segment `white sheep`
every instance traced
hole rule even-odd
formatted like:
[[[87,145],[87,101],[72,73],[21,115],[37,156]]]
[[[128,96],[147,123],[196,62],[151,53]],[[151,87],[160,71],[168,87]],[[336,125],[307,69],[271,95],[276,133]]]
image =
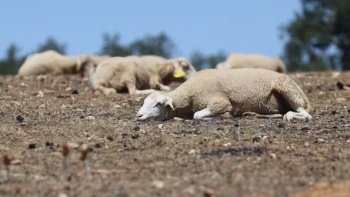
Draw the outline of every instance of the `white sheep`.
[[[49,50],[44,52],[31,55],[27,57],[25,61],[21,66],[18,72],[19,75],[24,76],[32,75],[51,74],[55,75],[62,74],[72,74],[82,72],[84,66],[88,60],[88,56],[84,55],[72,57],[68,57],[60,54],[53,50]]]
[[[94,90],[99,90],[103,92],[107,95],[112,93],[128,91],[131,94],[148,94],[154,92],[155,90],[170,91],[170,87],[163,84],[168,84],[173,81],[177,77],[185,77],[186,79],[193,75],[193,66],[186,59],[180,58],[168,60],[164,61],[160,59],[157,60],[150,56],[129,56],[125,57],[119,57],[111,58],[102,62],[95,70],[90,70],[90,82]]]
[[[112,93],[121,92],[125,92],[127,91],[131,94],[148,94],[154,92],[156,89],[168,91],[171,89],[161,83],[163,78],[171,77],[175,69],[173,66],[166,64],[157,64],[154,66],[148,66],[142,65],[142,61],[138,57],[134,56],[129,56],[127,57],[116,57],[108,59],[99,64],[96,69],[91,75],[91,84],[94,90],[99,90],[107,95]]]
[[[237,54],[232,54],[227,58],[225,62],[222,62],[216,65],[216,69],[220,69],[251,68],[261,68],[271,70],[282,73],[286,73],[287,72],[286,67],[282,61],[278,58],[274,58],[262,55],[254,54],[249,54],[235,53]]]
[[[286,75],[265,69],[248,69],[225,70],[211,69],[198,72],[188,80],[173,91],[165,93],[156,92],[149,95],[145,98],[143,105],[139,110],[136,116],[136,120],[158,119],[162,120],[175,117],[201,119],[208,119],[221,114],[230,113],[235,117],[243,115],[255,115],[258,117],[283,117],[283,119],[289,121],[293,119],[308,120],[312,118],[309,112],[311,108],[309,101],[301,89],[291,78]]]

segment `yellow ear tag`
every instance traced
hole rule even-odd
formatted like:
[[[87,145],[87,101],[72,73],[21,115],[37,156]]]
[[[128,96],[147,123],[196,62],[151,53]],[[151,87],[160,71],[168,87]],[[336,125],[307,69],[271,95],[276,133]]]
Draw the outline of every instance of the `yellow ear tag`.
[[[180,68],[178,69],[177,69],[176,73],[173,75],[175,79],[176,78],[181,78],[185,76],[187,74]]]

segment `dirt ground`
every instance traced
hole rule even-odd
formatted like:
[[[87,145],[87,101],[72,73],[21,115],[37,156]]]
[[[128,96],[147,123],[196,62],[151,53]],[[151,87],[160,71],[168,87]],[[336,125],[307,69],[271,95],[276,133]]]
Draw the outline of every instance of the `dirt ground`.
[[[49,76],[41,81],[35,77],[23,78],[8,76],[0,76],[0,154],[20,160],[21,164],[10,166],[10,181],[6,181],[6,167],[0,162],[0,196],[69,196],[104,196],[125,197],[150,196],[291,196],[317,183],[331,181],[350,180],[350,92],[338,90],[329,72],[299,73],[291,75],[306,93],[312,104],[312,121],[286,123],[279,119],[268,120],[249,117],[208,121],[180,120],[135,122],[134,117],[143,100],[141,96],[93,94],[87,82],[78,76]],[[85,144],[92,148],[85,163],[79,159],[80,155],[79,147],[72,149],[65,160],[62,154],[62,145],[67,142],[78,145]],[[66,170],[62,165],[66,159]]]

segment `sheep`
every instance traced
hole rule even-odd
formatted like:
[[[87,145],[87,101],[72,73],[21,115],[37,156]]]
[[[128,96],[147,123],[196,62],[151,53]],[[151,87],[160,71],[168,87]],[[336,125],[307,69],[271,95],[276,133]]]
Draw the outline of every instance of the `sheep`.
[[[57,52],[52,50],[49,50],[44,52],[31,55],[27,57],[25,61],[21,66],[18,72],[18,75],[23,76],[34,75],[51,74],[55,75],[64,74],[72,74],[82,72],[84,66],[88,61],[88,56],[84,55],[77,56],[73,57],[69,57],[62,55]]]
[[[162,79],[168,78],[172,76],[175,69],[174,65],[164,64],[156,64],[153,66],[146,66],[142,64],[142,60],[136,56],[130,56],[126,57],[116,57],[110,58],[100,63],[95,70],[91,72],[91,76],[90,81],[92,86],[94,90],[99,90],[108,95],[112,93],[123,92],[127,91],[131,94],[148,94],[153,92],[157,89],[164,91],[168,91],[171,89],[169,87],[162,84]]]
[[[282,73],[286,73],[287,72],[286,67],[282,61],[278,58],[274,58],[262,55],[254,54],[249,54],[235,53],[237,54],[232,54],[227,58],[225,62],[218,63],[216,66],[217,69],[222,69],[243,68],[262,68]]]
[[[130,94],[148,94],[154,92],[155,90],[170,91],[170,87],[166,86],[176,79],[178,78],[187,79],[191,77],[196,71],[190,62],[184,58],[177,58],[168,60],[155,56],[148,55],[139,57],[135,56],[119,57],[111,58],[106,61],[104,61],[95,69],[90,69],[90,82],[94,90],[99,90],[107,95],[112,93],[121,92],[126,88]]]
[[[306,96],[298,85],[287,75],[264,69],[259,69],[243,68],[245,69],[227,70],[209,69],[200,71],[173,91],[164,93],[160,92],[154,92],[146,97],[142,106],[137,113],[135,120],[140,121],[151,119],[165,120],[176,117],[182,118],[209,119],[222,114],[230,113],[234,117],[238,117],[244,115],[251,115],[263,118],[282,118],[286,121],[291,121],[292,119],[307,120],[311,120],[312,116],[309,114],[311,106]]]

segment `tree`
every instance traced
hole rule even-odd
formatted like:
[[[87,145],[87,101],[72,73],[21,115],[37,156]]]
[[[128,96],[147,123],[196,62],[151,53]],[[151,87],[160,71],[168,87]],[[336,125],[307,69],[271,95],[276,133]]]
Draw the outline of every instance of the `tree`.
[[[17,72],[21,65],[24,61],[25,57],[20,58],[19,56],[18,58],[18,54],[20,50],[15,44],[11,44],[8,48],[7,50],[6,57],[5,59],[0,61],[0,74],[7,75],[13,74],[17,74]]]
[[[36,51],[37,52],[43,52],[49,50],[53,50],[61,54],[66,54],[66,45],[64,43],[60,43],[53,38],[51,37],[49,37],[44,43],[40,44],[39,45]]]
[[[146,36],[131,43],[130,48],[130,49],[134,55],[156,55],[168,58],[172,57],[174,49],[175,49],[175,45],[171,38],[167,35],[162,32],[157,35],[152,36],[150,35],[146,35]]]
[[[284,47],[283,58],[287,65],[289,70],[318,70],[335,69],[341,67],[346,70],[350,68],[350,25],[348,22],[350,19],[350,0],[335,0],[331,1],[327,0],[301,0],[302,10],[295,14],[295,18],[281,29],[282,34],[282,38],[287,40]]]
[[[190,56],[190,60],[195,68],[197,69],[195,70],[200,70],[208,68],[215,68],[218,63],[225,61],[227,54],[222,51],[220,51],[214,54],[210,55],[207,56],[202,53],[198,51],[194,51]]]
[[[100,52],[100,54],[104,55],[117,56],[126,56],[131,55],[131,51],[128,46],[123,46],[120,42],[120,35],[118,34],[111,35],[109,34],[104,34],[103,37],[103,43],[102,48]]]

